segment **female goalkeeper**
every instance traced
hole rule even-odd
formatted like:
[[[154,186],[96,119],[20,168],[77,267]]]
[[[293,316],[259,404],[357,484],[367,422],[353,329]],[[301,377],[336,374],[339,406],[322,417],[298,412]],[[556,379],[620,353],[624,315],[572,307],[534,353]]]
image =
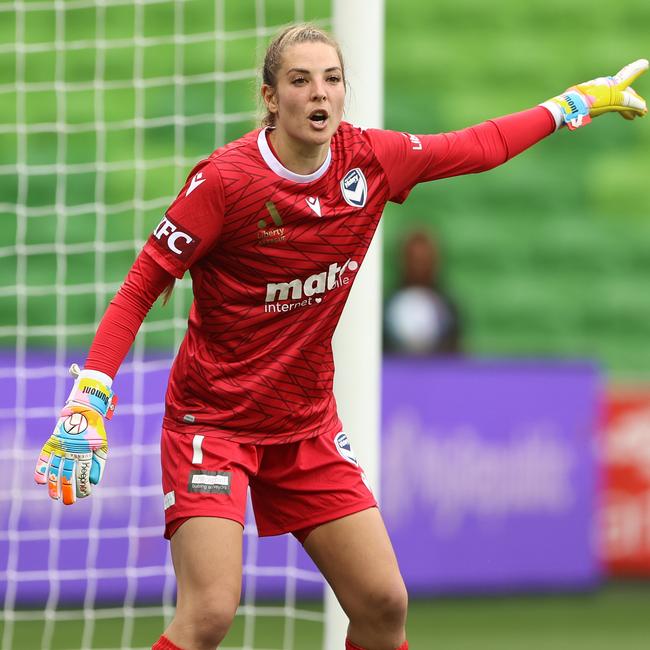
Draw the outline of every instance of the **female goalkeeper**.
[[[649,66],[645,59],[631,64],[613,78],[600,78],[574,87],[542,105],[453,133],[422,135],[358,128],[342,121],[345,97],[345,70],[339,47],[326,33],[306,24],[285,29],[271,44],[265,56],[261,92],[267,111],[263,127],[215,151],[191,171],[184,186],[155,228],[102,319],[86,361],[54,431],[41,453],[35,472],[36,482],[48,485],[50,496],[71,504],[99,482],[108,450],[102,418],[113,414],[112,381],[151,305],[187,271],[192,275],[194,298],[186,334],[170,373],[161,443],[165,521],[179,587],[175,617],[154,649],[212,650],[222,641],[234,617],[240,598],[244,512],[249,485],[259,535],[295,534],[330,583],[349,619],[347,650],[406,650],[405,623],[408,597],[380,513],[338,417],[333,393],[332,334],[387,201],[403,202],[416,183],[487,170],[501,164],[565,125],[574,130],[602,112],[615,111],[629,119],[646,113],[646,104],[628,85]]]

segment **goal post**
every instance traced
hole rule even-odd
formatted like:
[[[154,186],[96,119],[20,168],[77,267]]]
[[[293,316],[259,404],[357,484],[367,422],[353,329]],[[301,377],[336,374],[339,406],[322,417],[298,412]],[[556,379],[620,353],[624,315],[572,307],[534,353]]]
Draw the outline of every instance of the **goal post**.
[[[341,419],[359,457],[375,494],[379,498],[380,458],[380,377],[381,353],[381,228],[378,228],[350,295],[334,338],[335,372],[335,392]],[[348,84],[348,95],[345,118],[358,126],[381,128],[383,124],[384,27],[385,21],[384,0],[333,0],[333,31],[342,48]],[[325,597],[325,650],[341,650],[346,633],[347,621],[331,589],[327,586]]]

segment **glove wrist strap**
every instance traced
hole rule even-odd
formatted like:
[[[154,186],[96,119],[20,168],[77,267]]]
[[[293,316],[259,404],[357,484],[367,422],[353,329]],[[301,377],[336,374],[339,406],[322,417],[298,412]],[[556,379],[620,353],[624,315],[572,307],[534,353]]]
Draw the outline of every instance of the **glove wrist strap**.
[[[87,369],[79,370],[76,376],[80,379],[84,379],[87,378],[96,380],[104,384],[107,388],[111,389],[113,379],[108,375],[100,371]]]
[[[74,386],[67,403],[73,403],[79,405],[88,406],[99,413],[107,419],[111,419],[114,413],[117,397],[110,388],[98,380],[86,377],[80,377]]]
[[[562,121],[570,130],[574,130],[591,122],[590,108],[585,98],[579,91],[569,89],[568,91],[554,98],[543,104],[553,112],[557,120],[557,115],[556,111],[550,108],[549,103],[559,108],[560,116]]]

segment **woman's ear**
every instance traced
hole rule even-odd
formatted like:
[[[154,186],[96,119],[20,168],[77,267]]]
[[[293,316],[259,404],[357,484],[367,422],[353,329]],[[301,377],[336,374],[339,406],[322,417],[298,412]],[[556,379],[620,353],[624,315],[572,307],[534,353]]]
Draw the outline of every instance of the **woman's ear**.
[[[277,113],[278,109],[277,102],[277,96],[274,88],[267,84],[263,84],[261,87],[261,92],[262,98],[266,107],[269,112],[273,114]]]

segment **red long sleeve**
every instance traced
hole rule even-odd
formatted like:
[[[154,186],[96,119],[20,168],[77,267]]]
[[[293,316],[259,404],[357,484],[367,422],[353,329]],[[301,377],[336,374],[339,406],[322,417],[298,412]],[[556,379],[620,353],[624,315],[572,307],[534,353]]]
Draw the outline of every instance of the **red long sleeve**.
[[[114,378],[120,366],[128,352],[145,317],[161,293],[175,278],[154,261],[144,250],[138,256],[117,293],[110,303],[100,323],[84,365],[85,369],[98,370]]]
[[[365,133],[371,142],[375,153],[388,177],[390,190],[390,200],[400,203],[404,201],[414,186],[418,183],[455,176],[486,171],[502,164],[555,131],[556,127],[554,118],[547,109],[540,106],[527,110],[491,120],[457,131],[428,135],[412,135],[399,132],[369,129]]]
[[[497,128],[503,139],[507,161],[554,132],[557,129],[555,119],[548,109],[539,106],[531,109],[490,120]]]

